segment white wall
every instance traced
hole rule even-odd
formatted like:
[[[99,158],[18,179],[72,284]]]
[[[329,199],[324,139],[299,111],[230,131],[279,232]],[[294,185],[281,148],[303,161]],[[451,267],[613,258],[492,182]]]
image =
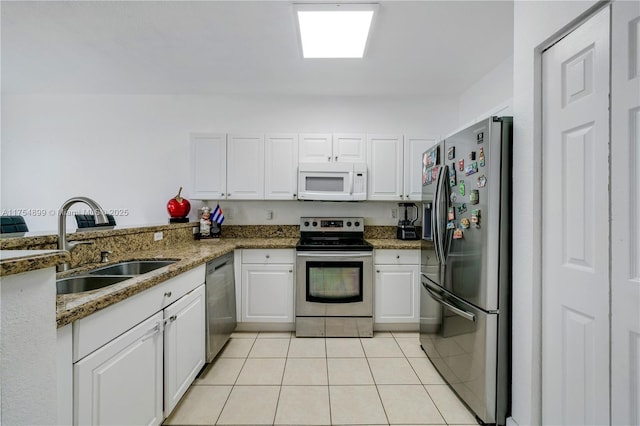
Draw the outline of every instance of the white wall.
[[[541,223],[540,219],[541,191],[541,149],[540,128],[541,118],[540,99],[541,95],[540,48],[546,47],[554,37],[569,28],[572,22],[597,2],[595,1],[515,1],[514,6],[514,87],[513,91],[514,135],[513,219],[514,225],[513,252],[513,331],[512,370],[512,422],[521,425],[541,425],[540,379],[541,371],[541,254]]]
[[[30,231],[51,231],[57,228],[57,219],[50,212],[58,209],[65,200],[73,196],[84,195],[93,198],[106,209],[127,210],[129,215],[116,215],[117,223],[124,226],[167,222],[166,203],[183,186],[183,195],[189,199],[189,132],[359,132],[440,135],[457,125],[457,99],[450,97],[414,98],[209,96],[65,95],[2,95],[1,195],[0,206],[5,215],[15,209],[38,209],[25,215]],[[298,223],[298,218],[310,210],[308,203],[285,202],[275,212],[274,221],[260,221],[270,223]],[[372,219],[372,223],[395,224],[385,203],[372,203],[372,208],[360,214]],[[239,224],[256,217],[243,215],[244,207],[234,205],[231,209],[239,212],[226,222]],[[195,208],[202,204],[195,202],[190,216],[195,219]],[[75,230],[75,222],[69,218],[68,229]],[[280,208],[285,208],[288,216],[280,215]],[[346,207],[337,213],[351,211],[352,207]]]
[[[471,124],[480,120],[486,117],[502,107],[506,107],[505,115],[511,113],[511,105],[513,93],[513,56],[510,56],[466,90],[459,97],[459,127],[466,127],[465,124]]]

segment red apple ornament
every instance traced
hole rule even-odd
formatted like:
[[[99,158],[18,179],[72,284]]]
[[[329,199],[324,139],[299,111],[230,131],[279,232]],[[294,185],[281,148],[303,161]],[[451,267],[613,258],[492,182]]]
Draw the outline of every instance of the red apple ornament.
[[[181,196],[182,187],[180,187],[178,194],[167,203],[167,210],[171,218],[184,218],[189,214],[191,206],[189,201]]]

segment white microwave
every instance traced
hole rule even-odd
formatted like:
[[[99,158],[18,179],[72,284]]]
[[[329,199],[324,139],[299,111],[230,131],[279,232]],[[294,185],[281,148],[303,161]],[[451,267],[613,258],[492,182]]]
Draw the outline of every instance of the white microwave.
[[[356,163],[337,162],[333,163],[299,163],[298,180],[298,200],[345,201],[359,201],[366,200],[367,190],[367,167],[366,163]]]

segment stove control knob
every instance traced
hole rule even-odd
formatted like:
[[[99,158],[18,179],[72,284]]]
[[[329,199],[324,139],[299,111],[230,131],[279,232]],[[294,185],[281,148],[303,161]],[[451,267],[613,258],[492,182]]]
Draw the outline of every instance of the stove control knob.
[[[347,227],[351,227],[352,226],[352,222],[349,221],[346,223]]]
[[[359,227],[360,226],[360,222],[356,221],[355,224],[356,227]]]
[[[304,224],[305,227],[308,227],[310,223],[307,221],[305,221]]]
[[[315,220],[312,224],[313,227],[316,227],[318,224]]]

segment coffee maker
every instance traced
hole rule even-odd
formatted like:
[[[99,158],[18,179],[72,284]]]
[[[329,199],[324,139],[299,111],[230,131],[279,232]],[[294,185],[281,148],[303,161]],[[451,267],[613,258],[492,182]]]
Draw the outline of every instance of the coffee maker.
[[[414,223],[418,220],[418,207],[413,203],[399,203],[399,220],[397,228],[397,239],[404,240],[418,240],[418,235]]]

